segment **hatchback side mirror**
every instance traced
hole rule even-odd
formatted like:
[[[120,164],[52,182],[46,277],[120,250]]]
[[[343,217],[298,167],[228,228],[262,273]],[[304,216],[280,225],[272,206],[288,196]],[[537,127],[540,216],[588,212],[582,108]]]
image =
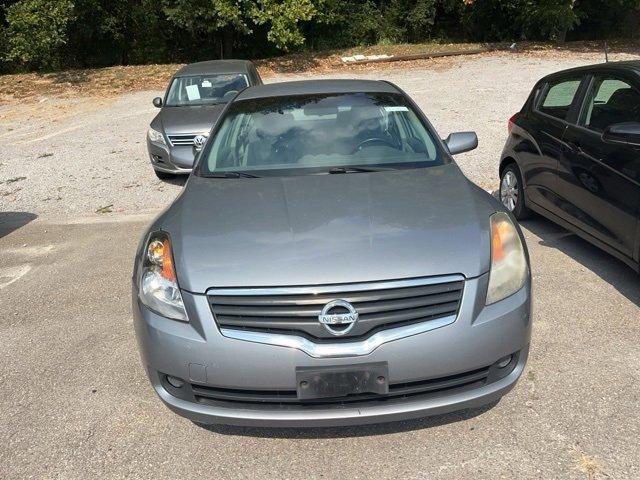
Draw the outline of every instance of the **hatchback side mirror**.
[[[160,108],[162,107],[163,103],[163,101],[161,97],[155,97],[152,102],[155,107]]]
[[[448,136],[445,141],[451,155],[467,152],[475,149],[478,145],[478,140],[476,132],[456,132],[458,133],[453,133]]]
[[[605,129],[602,135],[602,141],[609,143],[622,144],[640,146],[640,123],[634,122],[628,122],[626,123],[622,123],[611,125]]]

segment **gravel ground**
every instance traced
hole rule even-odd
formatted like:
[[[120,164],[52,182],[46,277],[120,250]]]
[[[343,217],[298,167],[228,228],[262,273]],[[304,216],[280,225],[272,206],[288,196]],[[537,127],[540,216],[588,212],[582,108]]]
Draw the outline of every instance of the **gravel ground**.
[[[147,126],[156,112],[150,100],[161,92],[150,91],[128,94],[108,99],[50,99],[34,103],[4,105],[0,107],[0,210],[27,212],[46,217],[68,217],[94,215],[98,208],[112,205],[112,214],[156,211],[170,202],[180,190],[181,182],[168,183],[157,180],[149,164],[144,140]],[[469,178],[484,188],[495,188],[497,166],[505,138],[507,119],[520,109],[534,83],[543,75],[562,69],[602,61],[602,55],[585,53],[555,58],[544,55],[497,54],[466,57],[413,64],[409,68],[400,63],[393,68],[317,76],[312,78],[364,78],[385,79],[396,83],[418,102],[443,137],[455,130],[476,130],[481,144],[476,151],[460,156],[457,160]],[[308,75],[283,75],[269,78],[269,82],[312,77]],[[617,59],[632,58],[620,54]]]

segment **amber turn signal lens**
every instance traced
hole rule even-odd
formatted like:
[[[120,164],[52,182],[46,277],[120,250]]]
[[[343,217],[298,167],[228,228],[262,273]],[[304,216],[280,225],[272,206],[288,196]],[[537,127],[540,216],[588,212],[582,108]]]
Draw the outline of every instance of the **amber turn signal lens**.
[[[162,267],[161,276],[169,281],[176,282],[176,277],[172,260],[170,244],[168,239],[164,239],[162,243],[163,245],[162,258],[161,269]]]
[[[505,255],[505,244],[509,242],[514,233],[507,222],[497,222],[493,217],[491,220],[491,244],[492,262],[495,263],[504,259]]]

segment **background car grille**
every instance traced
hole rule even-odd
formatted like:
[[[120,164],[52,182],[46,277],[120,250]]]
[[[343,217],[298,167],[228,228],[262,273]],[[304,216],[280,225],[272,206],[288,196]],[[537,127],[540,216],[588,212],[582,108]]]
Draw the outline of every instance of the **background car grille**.
[[[198,134],[194,133],[192,134],[184,134],[168,135],[170,143],[174,146],[193,146],[193,142],[195,138]]]
[[[462,296],[464,284],[463,280],[447,281],[440,283],[433,283],[433,279],[422,281],[417,280],[410,286],[399,288],[385,288],[386,285],[394,285],[394,282],[371,284],[371,288],[367,288],[367,284],[357,291],[350,291],[345,287],[337,286],[329,293],[276,294],[262,295],[228,295],[216,293],[208,296],[212,311],[219,327],[300,335],[308,337],[315,341],[329,340],[333,342],[349,340],[359,337],[368,336],[378,330],[414,323],[423,322],[457,314]],[[333,336],[318,322],[318,317],[324,305],[335,299],[343,299],[352,304],[359,313],[359,318],[352,330],[346,335],[339,337]]]

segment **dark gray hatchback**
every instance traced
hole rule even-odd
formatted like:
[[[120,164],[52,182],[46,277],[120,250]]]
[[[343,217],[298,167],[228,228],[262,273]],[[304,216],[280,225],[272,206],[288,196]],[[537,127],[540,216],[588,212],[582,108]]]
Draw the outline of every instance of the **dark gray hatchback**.
[[[164,98],[157,97],[153,101],[154,105],[162,109],[152,121],[147,136],[147,146],[151,163],[157,176],[163,180],[178,174],[187,174],[191,172],[196,154],[202,147],[213,125],[218,118],[224,107],[238,92],[249,86],[263,84],[255,67],[250,61],[240,60],[217,60],[190,64],[183,67],[171,78]]]
[[[150,227],[140,243],[133,276],[133,312],[142,359],[154,389],[169,408],[193,420],[205,423],[289,426],[360,424],[418,417],[483,405],[498,399],[513,387],[524,367],[529,349],[531,322],[530,275],[526,247],[517,224],[498,201],[466,179],[450,155],[475,148],[477,139],[474,133],[453,134],[443,143],[411,99],[390,83],[367,81],[306,81],[247,88],[225,108],[180,196]]]

